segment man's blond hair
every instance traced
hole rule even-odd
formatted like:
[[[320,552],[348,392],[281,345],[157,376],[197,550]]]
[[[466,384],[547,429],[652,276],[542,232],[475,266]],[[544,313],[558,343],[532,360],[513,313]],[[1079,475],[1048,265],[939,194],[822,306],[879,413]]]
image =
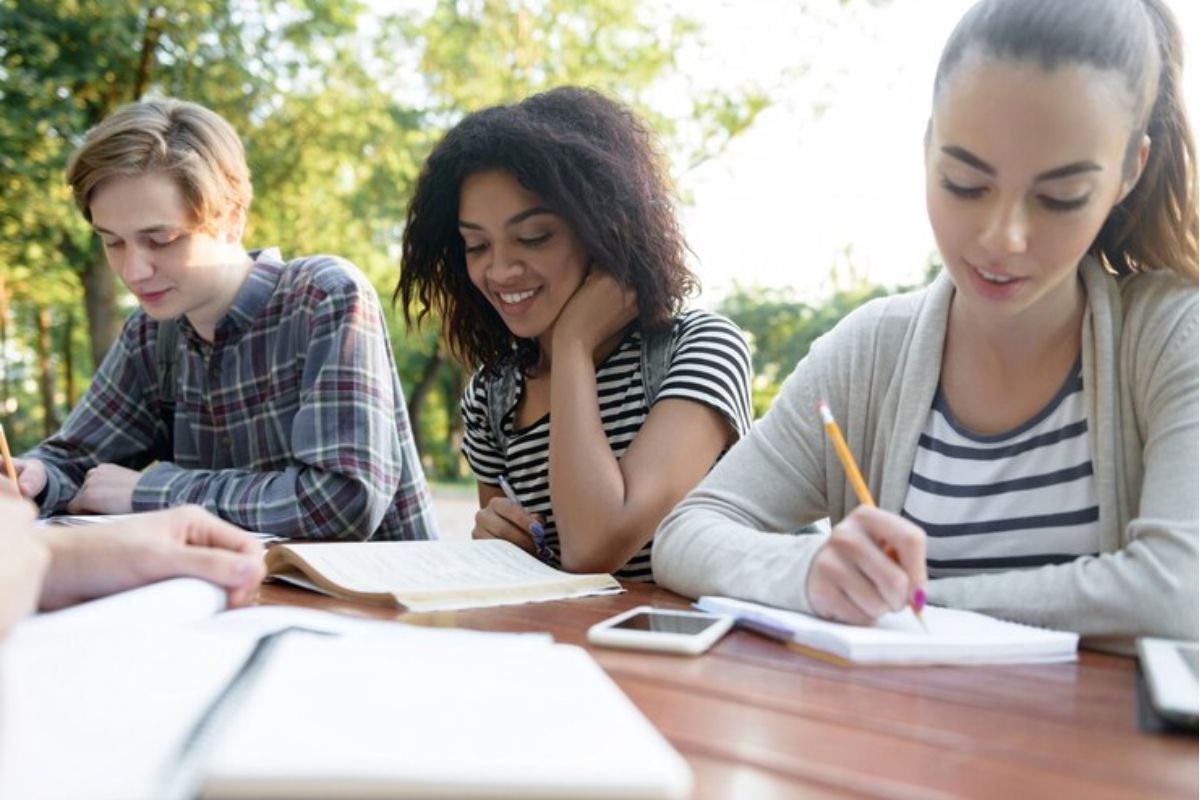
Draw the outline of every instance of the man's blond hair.
[[[175,180],[197,226],[206,227],[235,209],[247,210],[252,198],[252,186],[242,143],[231,125],[218,114],[196,103],[169,98],[145,100],[124,105],[87,133],[83,144],[72,156],[66,168],[66,179],[73,191],[75,202],[87,220],[91,222],[90,202],[93,193],[100,184],[112,177],[132,177],[161,172]]]

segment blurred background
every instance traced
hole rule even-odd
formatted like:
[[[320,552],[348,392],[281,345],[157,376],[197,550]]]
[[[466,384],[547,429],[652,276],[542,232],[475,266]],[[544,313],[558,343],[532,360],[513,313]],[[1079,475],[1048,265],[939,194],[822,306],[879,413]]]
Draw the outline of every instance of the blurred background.
[[[761,413],[812,341],[867,298],[925,283],[938,269],[925,215],[921,144],[934,68],[942,43],[969,2],[965,0],[179,0],[133,3],[123,0],[0,0],[0,417],[17,452],[53,432],[76,402],[135,302],[109,272],[95,236],[73,207],[61,172],[83,133],[123,102],[170,94],[201,102],[230,119],[246,143],[255,189],[247,247],[282,246],[285,257],[326,251],[351,259],[371,278],[389,309],[393,344],[426,472],[431,479],[454,483],[469,474],[459,455],[459,395],[469,373],[439,347],[436,324],[408,332],[390,301],[398,274],[398,250],[408,196],[423,159],[440,134],[466,112],[566,83],[594,86],[634,104],[658,129],[679,190],[681,214],[704,290],[692,303],[728,314],[748,332],[755,357],[755,412]],[[1193,3],[1173,3],[1187,37],[1197,21]],[[1195,73],[1185,72],[1186,92],[1195,109]]]

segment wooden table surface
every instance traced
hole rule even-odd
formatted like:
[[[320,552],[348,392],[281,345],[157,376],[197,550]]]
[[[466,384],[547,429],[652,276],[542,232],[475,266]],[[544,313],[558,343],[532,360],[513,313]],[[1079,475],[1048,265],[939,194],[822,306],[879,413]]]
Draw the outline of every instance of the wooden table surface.
[[[588,626],[632,606],[686,607],[686,600],[665,590],[630,583],[622,595],[464,611],[416,614],[337,600],[277,584],[265,585],[260,603],[297,605],[410,623],[507,632],[549,631],[558,642],[586,646],[608,673],[694,768],[696,798],[867,797],[893,798],[972,797],[1026,800],[1030,798],[1198,797],[1198,755],[1196,736],[1140,733],[1136,722],[1134,661],[1130,659],[1084,651],[1076,664],[946,668],[840,667],[812,659],[752,633],[734,630],[703,657],[684,657],[589,647],[584,640]]]

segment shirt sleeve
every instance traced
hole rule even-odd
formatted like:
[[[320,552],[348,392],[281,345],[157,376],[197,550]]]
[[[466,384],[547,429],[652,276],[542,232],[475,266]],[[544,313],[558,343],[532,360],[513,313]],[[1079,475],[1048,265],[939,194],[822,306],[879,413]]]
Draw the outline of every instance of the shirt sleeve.
[[[748,346],[740,329],[725,317],[708,312],[694,311],[680,318],[671,360],[655,400],[674,398],[689,400],[712,408],[726,420],[739,439],[749,431],[752,417],[750,393],[751,359]]]
[[[463,393],[461,404],[464,432],[462,452],[478,481],[491,485],[498,485],[500,476],[506,471],[504,455],[493,434],[488,407],[488,379],[481,370],[473,376]]]
[[[145,472],[134,492],[134,509],[143,510],[186,503],[200,504],[243,528],[299,538],[368,539],[378,528],[403,485],[422,495],[406,506],[428,515],[417,464],[412,462],[415,451],[404,446],[410,431],[399,429],[397,404],[405,402],[393,392],[395,368],[377,295],[364,278],[358,275],[327,290],[311,289],[316,298],[311,309],[299,308],[293,314],[309,314],[306,327],[311,331],[305,352],[299,403],[291,429],[292,465],[279,471],[185,469],[171,463],[158,463]],[[417,531],[412,538],[429,538]]]
[[[156,373],[152,369],[153,338],[145,315],[137,312],[126,320],[121,333],[106,355],[83,397],[57,433],[22,456],[40,461],[46,466],[47,486],[38,498],[42,517],[61,512],[78,491],[88,470],[103,462],[139,470],[153,459],[165,431],[161,422]]]

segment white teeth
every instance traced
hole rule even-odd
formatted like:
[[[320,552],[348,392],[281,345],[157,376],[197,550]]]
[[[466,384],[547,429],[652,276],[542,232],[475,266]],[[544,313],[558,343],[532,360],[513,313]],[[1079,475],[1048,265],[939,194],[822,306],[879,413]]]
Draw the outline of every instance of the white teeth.
[[[499,297],[506,303],[513,304],[519,303],[533,296],[536,292],[536,290],[530,290],[526,291],[513,293],[499,293]]]
[[[999,284],[1005,284],[1017,279],[1010,276],[1004,276],[990,273],[982,269],[977,268],[977,272],[988,281]]]

